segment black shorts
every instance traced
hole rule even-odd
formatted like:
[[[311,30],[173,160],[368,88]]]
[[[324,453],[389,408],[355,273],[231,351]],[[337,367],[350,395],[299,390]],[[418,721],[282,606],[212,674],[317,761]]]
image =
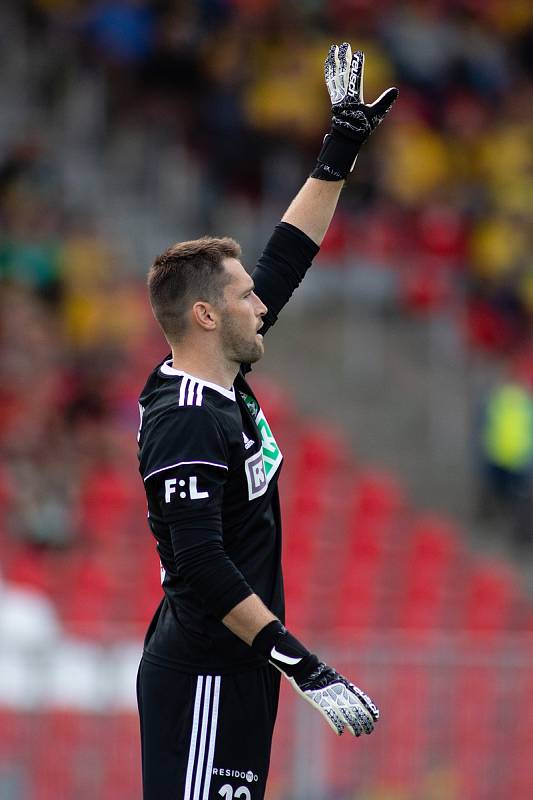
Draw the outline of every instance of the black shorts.
[[[186,674],[153,663],[142,658],[138,673],[137,692],[141,729],[143,792],[143,800],[244,800],[263,800],[270,759],[271,742],[279,698],[280,673],[272,667],[220,676]]]

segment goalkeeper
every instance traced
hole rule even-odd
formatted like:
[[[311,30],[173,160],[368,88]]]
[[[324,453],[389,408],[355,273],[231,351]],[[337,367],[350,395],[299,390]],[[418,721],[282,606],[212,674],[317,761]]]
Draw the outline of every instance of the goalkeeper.
[[[277,483],[283,457],[258,402],[244,376],[263,353],[263,338],[310,266],[331,221],[344,182],[354,166],[361,145],[384,118],[399,93],[389,88],[372,104],[363,103],[363,53],[345,44],[331,47],[325,63],[325,77],[332,104],[332,121],[313,171],[276,228],[251,277],[242,266],[239,246],[233,239],[204,238],[174,245],[156,259],[147,278],[152,308],[173,352],[151,372],[140,398],[139,461],[148,503],[148,519],[161,562],[164,596],[147,632],[137,683],[142,745],[143,791],[145,800],[233,800],[259,800],[264,797],[281,675],[318,711],[338,736],[346,729],[355,736],[372,733],[380,712],[367,695],[308,650],[284,626],[280,512]]]

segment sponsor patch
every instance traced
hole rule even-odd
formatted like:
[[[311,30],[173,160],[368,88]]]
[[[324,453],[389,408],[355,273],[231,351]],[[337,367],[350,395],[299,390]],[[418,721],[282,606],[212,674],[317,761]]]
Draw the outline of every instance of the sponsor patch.
[[[262,451],[258,451],[248,458],[245,462],[245,469],[248,487],[248,495],[250,500],[254,499],[264,494],[268,486],[268,483],[264,467]]]
[[[265,492],[271,479],[275,474],[282,460],[282,454],[264,414],[253,397],[241,392],[242,397],[253,416],[261,436],[261,451],[255,454],[245,461],[245,466],[250,500],[260,496]]]

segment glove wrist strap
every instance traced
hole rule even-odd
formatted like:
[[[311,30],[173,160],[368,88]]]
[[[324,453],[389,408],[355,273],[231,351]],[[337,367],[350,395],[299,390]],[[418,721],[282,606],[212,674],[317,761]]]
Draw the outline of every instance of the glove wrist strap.
[[[337,181],[346,179],[353,168],[360,148],[361,143],[342,135],[334,130],[325,136],[321,150],[318,156],[316,165],[310,176],[320,180]]]
[[[257,634],[252,643],[252,648],[288,677],[293,678],[298,682],[305,679],[316,667],[319,663],[318,658],[307,650],[279,621],[275,620],[267,625]]]

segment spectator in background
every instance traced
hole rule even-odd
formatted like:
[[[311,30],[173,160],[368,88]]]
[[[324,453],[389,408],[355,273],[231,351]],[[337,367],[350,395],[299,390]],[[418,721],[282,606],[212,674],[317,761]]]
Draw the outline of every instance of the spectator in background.
[[[481,513],[486,516],[507,515],[512,521],[514,543],[520,547],[533,545],[532,490],[533,464],[533,398],[528,389],[511,376],[509,379],[495,386],[488,394],[483,408],[479,439],[481,459]]]

